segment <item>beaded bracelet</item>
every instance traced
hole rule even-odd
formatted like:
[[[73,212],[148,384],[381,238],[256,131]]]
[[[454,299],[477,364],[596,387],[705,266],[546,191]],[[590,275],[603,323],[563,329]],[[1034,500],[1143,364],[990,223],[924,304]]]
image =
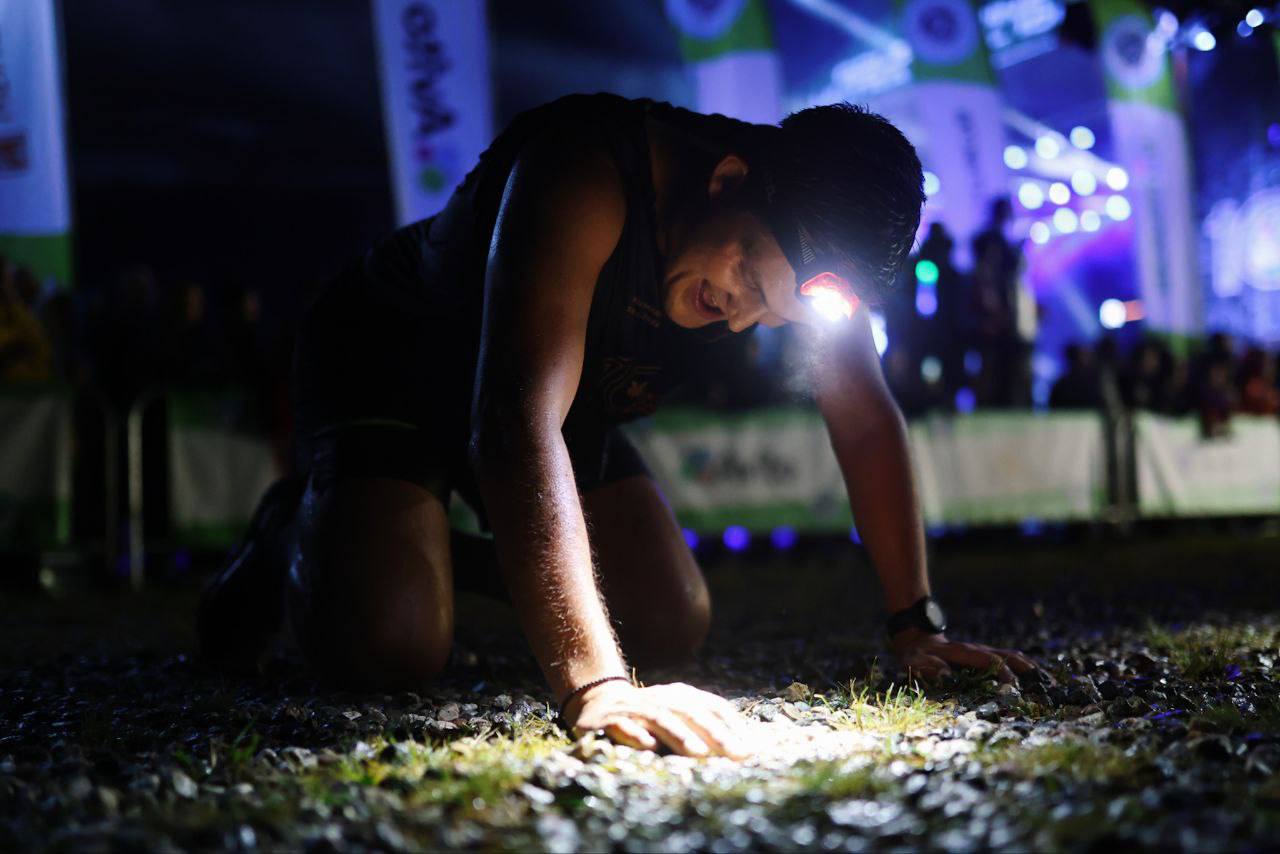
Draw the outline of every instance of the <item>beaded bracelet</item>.
[[[631,678],[623,676],[613,675],[600,678],[586,683],[571,691],[560,703],[559,708],[558,718],[562,723],[565,718],[565,710],[567,706],[571,701],[592,688],[611,681],[622,681],[630,683]]]

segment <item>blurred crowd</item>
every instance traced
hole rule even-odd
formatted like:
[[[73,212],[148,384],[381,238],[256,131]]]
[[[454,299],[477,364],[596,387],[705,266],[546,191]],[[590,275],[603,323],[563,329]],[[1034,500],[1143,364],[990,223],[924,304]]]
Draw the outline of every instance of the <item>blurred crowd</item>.
[[[254,289],[227,287],[214,293],[194,280],[160,284],[155,273],[144,266],[124,271],[104,288],[73,289],[61,287],[53,280],[42,282],[26,268],[0,259],[0,385],[56,383],[94,391],[107,404],[123,412],[141,397],[169,388],[233,391],[247,400],[239,417],[246,429],[273,430],[280,415],[280,396],[287,393],[289,345],[286,336],[269,330],[264,322],[261,297]]]

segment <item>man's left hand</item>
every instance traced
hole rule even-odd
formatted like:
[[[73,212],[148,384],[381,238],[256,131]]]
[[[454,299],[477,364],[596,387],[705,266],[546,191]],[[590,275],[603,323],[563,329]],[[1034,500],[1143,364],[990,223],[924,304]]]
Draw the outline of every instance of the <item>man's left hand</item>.
[[[998,679],[1003,682],[1017,682],[1017,675],[1040,670],[1036,663],[1018,651],[950,640],[942,633],[928,633],[914,628],[902,631],[892,637],[890,644],[899,664],[912,677],[931,681],[951,674],[953,666],[983,670],[994,668]]]

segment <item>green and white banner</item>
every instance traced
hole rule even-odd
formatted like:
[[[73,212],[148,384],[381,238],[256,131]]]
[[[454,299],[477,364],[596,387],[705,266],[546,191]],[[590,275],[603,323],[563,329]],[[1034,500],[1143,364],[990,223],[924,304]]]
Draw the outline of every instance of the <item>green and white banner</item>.
[[[681,52],[696,78],[697,108],[702,113],[717,113],[750,122],[772,124],[781,118],[781,73],[765,0],[664,0],[667,16],[679,33]]]
[[[1141,516],[1184,516],[1280,514],[1280,424],[1273,418],[1236,416],[1231,419],[1229,436],[1205,440],[1196,419],[1177,419],[1144,413],[1135,416],[1138,509]]]
[[[0,254],[35,273],[42,281],[51,277],[66,286],[72,277],[70,248],[71,210],[67,177],[58,29],[55,0],[0,0]]]
[[[1185,126],[1177,103],[1165,47],[1153,34],[1152,16],[1135,0],[1089,0],[1100,37],[1098,46],[1108,89],[1108,108],[1118,161],[1128,172],[1130,182],[1126,192],[1132,210],[1136,263],[1146,322],[1152,329],[1181,336],[1199,334],[1203,324],[1203,303],[1195,256],[1196,238],[1193,222],[1190,157]]]
[[[786,525],[801,531],[847,531],[852,522],[845,487],[821,415],[808,409],[781,409],[729,415],[690,410],[663,412],[627,430],[656,476],[683,526],[710,531],[738,524],[758,531]],[[930,524],[1011,524],[1031,518],[1060,521],[1098,518],[1105,504],[1105,449],[1102,419],[1090,413],[1052,415],[980,413],[968,416],[931,418],[911,425],[909,436],[924,518]]]
[[[481,0],[373,0],[374,31],[379,54],[385,130],[390,156],[398,222],[402,225],[430,216],[443,208],[457,185],[488,146],[493,136],[492,100],[486,3]]]
[[[72,409],[70,392],[61,389],[28,387],[20,390],[11,389],[0,392],[0,551],[34,551],[67,543],[69,539],[72,478]]]
[[[282,473],[268,438],[236,430],[227,415],[239,411],[242,403],[237,396],[217,393],[180,393],[169,397],[170,436],[169,444],[171,518],[175,540],[189,544],[216,547],[230,545],[242,537],[258,501],[266,490]]]
[[[894,89],[872,99],[871,106],[899,125],[917,148],[925,168],[939,179],[926,208],[926,221],[942,221],[955,238],[958,262],[968,265],[971,241],[985,226],[992,200],[1008,194],[1007,171],[1002,158],[1006,141],[1001,102],[976,12],[967,0],[897,0],[899,32],[911,50],[911,85]]]

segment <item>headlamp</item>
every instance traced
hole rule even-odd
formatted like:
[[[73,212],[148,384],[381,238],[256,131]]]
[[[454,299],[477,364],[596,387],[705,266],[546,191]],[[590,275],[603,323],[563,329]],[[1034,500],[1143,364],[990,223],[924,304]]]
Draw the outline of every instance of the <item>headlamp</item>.
[[[851,319],[861,303],[849,280],[832,271],[838,266],[834,259],[822,259],[814,249],[803,228],[783,206],[775,202],[776,190],[770,169],[766,166],[761,169],[763,188],[765,217],[782,251],[795,272],[797,281],[796,294],[798,299],[811,307],[824,319],[832,322]]]

